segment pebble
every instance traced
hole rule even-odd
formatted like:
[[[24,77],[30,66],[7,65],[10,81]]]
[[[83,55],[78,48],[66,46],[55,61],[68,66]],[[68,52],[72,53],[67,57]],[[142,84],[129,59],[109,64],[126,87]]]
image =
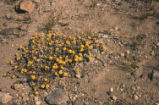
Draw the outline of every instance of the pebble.
[[[117,100],[117,97],[113,95],[111,98],[115,101]]]
[[[110,88],[109,91],[112,92],[113,92],[113,88]]]
[[[130,52],[131,51],[127,50],[127,54],[130,54]]]
[[[19,5],[19,9],[27,12],[30,13],[34,10],[35,6],[35,4],[30,0],[23,0]]]
[[[53,104],[57,105],[55,104],[59,105],[57,104],[63,104],[67,102],[68,101],[68,97],[64,89],[60,88],[55,89],[51,94],[50,94],[45,98],[47,99],[45,99],[48,104],[55,105]]]
[[[0,92],[0,101],[2,104],[6,104],[10,101],[12,100],[12,96],[7,93]]]
[[[153,70],[152,75],[152,79],[155,80],[159,80],[159,71],[155,70]]]
[[[77,75],[76,73],[76,77],[80,79],[81,78],[81,74],[79,72]]]
[[[134,99],[137,100],[140,98],[136,95],[134,95]]]
[[[122,58],[123,57],[126,55],[123,53],[120,54]]]

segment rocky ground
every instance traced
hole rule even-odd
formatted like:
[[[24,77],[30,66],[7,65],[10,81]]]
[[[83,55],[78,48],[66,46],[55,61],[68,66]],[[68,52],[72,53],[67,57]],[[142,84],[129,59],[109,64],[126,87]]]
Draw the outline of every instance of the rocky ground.
[[[0,17],[0,60],[0,105],[45,105],[49,104],[68,105],[159,105],[159,38],[159,1],[155,1],[133,0],[135,1],[125,0],[34,0],[32,1],[28,0],[0,0],[0,7],[1,12]],[[35,96],[30,92],[31,90],[28,84],[24,82],[20,82],[14,79],[8,77],[4,78],[3,74],[11,69],[9,65],[6,64],[7,61],[13,59],[19,45],[26,45],[31,36],[38,32],[46,32],[49,30],[61,32],[67,35],[77,34],[81,32],[90,34],[93,33],[98,35],[101,41],[105,43],[107,47],[107,51],[104,53],[96,53],[91,61],[85,64],[80,64],[75,67],[82,72],[74,77],[58,78],[54,80],[53,86],[49,90],[43,91],[39,95]]]

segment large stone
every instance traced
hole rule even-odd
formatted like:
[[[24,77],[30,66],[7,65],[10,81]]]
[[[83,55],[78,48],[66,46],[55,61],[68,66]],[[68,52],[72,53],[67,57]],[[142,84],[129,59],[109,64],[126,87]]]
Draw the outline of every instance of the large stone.
[[[0,101],[2,104],[6,104],[10,101],[12,100],[12,96],[11,96],[7,93],[0,92]]]
[[[54,105],[58,105],[66,103],[68,101],[68,97],[64,89],[59,88],[57,89],[56,89],[50,94],[45,98],[47,99],[45,99],[48,104]]]
[[[21,2],[19,6],[19,9],[27,12],[30,13],[34,10],[35,6],[35,4],[30,0],[25,0]]]

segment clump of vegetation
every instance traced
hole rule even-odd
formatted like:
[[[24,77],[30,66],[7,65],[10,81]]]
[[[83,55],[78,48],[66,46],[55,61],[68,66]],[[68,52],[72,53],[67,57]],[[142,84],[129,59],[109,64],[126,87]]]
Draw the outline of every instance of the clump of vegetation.
[[[93,49],[97,49],[100,51],[104,51],[106,50],[106,46],[98,41],[98,37],[96,36],[91,36],[82,34],[78,35],[74,35],[67,37],[61,36],[62,33],[56,32],[50,32],[46,34],[42,33],[38,33],[31,37],[28,46],[24,46],[20,45],[18,53],[15,54],[15,59],[10,61],[9,63],[12,67],[12,68],[11,72],[10,70],[11,78],[22,78],[27,77],[27,80],[29,84],[34,91],[34,94],[39,94],[39,89],[48,89],[52,80],[57,77],[63,78],[64,77],[71,76],[71,73],[76,73],[76,70],[70,69],[68,68],[72,68],[77,64],[81,62],[87,62],[91,59],[92,55],[92,51]]]

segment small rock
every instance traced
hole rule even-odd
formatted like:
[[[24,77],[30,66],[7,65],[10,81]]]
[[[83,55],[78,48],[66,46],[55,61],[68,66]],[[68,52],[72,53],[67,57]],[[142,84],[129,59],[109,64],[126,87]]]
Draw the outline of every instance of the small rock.
[[[4,104],[6,104],[10,101],[12,100],[12,95],[11,97],[8,93],[4,93],[0,92],[0,102]]]
[[[112,92],[113,92],[113,88],[110,88],[109,91]]]
[[[35,105],[41,105],[41,103],[42,103],[38,97],[34,97]]]
[[[128,56],[130,53],[130,51],[128,49],[127,52]]]
[[[58,88],[59,89],[55,89],[52,93],[47,96],[45,100],[46,100],[46,102],[52,105],[57,104],[57,105],[60,104],[66,103],[68,101],[68,97],[64,89]]]
[[[80,74],[76,74],[76,77],[80,79],[81,78],[81,74],[79,73]]]
[[[13,87],[16,91],[17,90],[23,89],[24,85],[23,87],[23,84],[14,84]]]
[[[113,95],[111,98],[115,101],[117,100],[117,97]]]
[[[19,9],[27,12],[30,13],[34,10],[35,6],[35,4],[30,0],[25,0],[21,2],[19,6]]]
[[[136,95],[134,95],[134,100],[138,100],[140,98]]]
[[[123,53],[120,54],[122,58],[123,57],[126,55]]]
[[[159,41],[157,44],[158,48],[159,46]]]
[[[155,80],[159,80],[159,71],[155,70],[153,70],[152,75],[152,79]]]

